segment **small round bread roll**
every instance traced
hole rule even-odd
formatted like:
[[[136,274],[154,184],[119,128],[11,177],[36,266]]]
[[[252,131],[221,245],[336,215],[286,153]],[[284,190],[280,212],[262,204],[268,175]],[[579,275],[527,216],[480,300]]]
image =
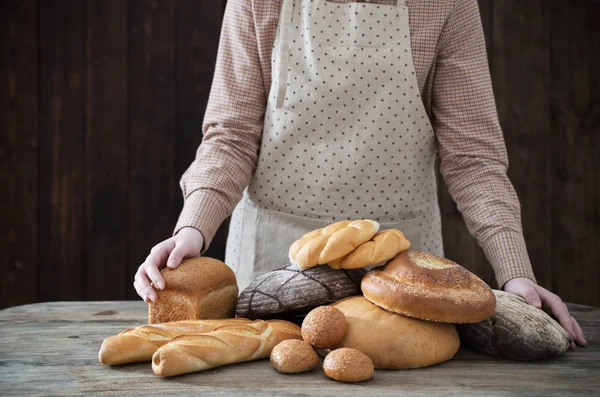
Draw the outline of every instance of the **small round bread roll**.
[[[303,340],[289,339],[281,342],[273,348],[270,357],[270,361],[273,367],[278,371],[284,373],[297,373],[309,371],[315,368],[319,363],[319,358],[312,346]]]
[[[301,332],[303,339],[315,347],[320,349],[327,348],[333,348],[339,344],[347,332],[348,326],[345,316],[340,310],[331,306],[320,306],[309,312],[302,323]]]
[[[323,369],[326,375],[330,378],[339,381],[352,383],[365,381],[371,379],[374,373],[374,365],[371,359],[366,355],[356,349],[348,348],[340,348],[329,353],[324,360]]]

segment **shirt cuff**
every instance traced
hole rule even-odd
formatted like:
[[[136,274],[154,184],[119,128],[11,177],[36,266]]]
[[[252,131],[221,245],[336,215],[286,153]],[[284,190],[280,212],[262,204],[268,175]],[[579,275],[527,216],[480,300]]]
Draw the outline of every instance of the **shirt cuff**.
[[[514,278],[521,277],[530,278],[535,284],[536,281],[524,239],[523,234],[518,232],[508,231],[497,233],[486,239],[481,246],[488,260],[491,264],[494,270],[499,289],[503,289],[505,283]]]
[[[219,227],[227,215],[223,215],[225,212],[223,207],[210,191],[200,189],[193,192],[185,199],[183,209],[180,215],[173,234],[176,235],[183,227],[191,227],[196,229],[202,234],[204,241],[200,254],[201,256],[208,249]]]

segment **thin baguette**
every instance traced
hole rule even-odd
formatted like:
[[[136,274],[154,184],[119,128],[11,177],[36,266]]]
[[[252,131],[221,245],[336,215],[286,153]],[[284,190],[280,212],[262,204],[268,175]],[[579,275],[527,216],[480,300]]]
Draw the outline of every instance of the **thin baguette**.
[[[263,359],[269,357],[272,350],[279,342],[289,339],[301,339],[300,327],[287,321],[277,320],[257,320],[250,323],[224,326],[213,332],[183,335],[175,338],[157,350],[152,359],[152,367],[155,374],[166,377],[201,371],[212,368],[229,364]]]
[[[104,340],[99,352],[99,359],[101,363],[108,365],[119,365],[139,362],[150,361],[155,352],[173,338],[184,334],[209,332],[225,325],[233,325],[249,323],[250,320],[243,318],[228,318],[230,319],[206,320],[191,320],[181,321],[159,324],[145,325],[134,328],[128,329],[117,335],[112,336]]]

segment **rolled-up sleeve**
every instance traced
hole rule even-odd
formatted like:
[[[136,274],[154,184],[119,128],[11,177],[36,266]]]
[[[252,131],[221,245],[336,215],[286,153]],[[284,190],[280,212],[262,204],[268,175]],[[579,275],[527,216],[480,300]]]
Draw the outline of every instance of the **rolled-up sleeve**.
[[[507,177],[508,159],[504,140],[497,114],[487,60],[485,42],[477,0],[457,0],[454,9],[447,20],[440,38],[432,95],[432,122],[438,139],[441,172],[470,232],[477,240],[494,269],[496,278],[500,288],[511,278],[526,277],[535,280],[523,235],[519,200],[513,186]]]
[[[249,184],[255,169],[261,140],[266,103],[266,97],[258,53],[256,32],[251,1],[241,0],[229,0],[225,11],[214,77],[203,125],[203,139],[194,161],[181,178],[180,184],[184,197],[184,206],[175,229],[175,234],[184,227],[193,227],[200,231],[204,238],[203,253],[207,249],[221,223],[230,215],[241,198],[244,189]]]

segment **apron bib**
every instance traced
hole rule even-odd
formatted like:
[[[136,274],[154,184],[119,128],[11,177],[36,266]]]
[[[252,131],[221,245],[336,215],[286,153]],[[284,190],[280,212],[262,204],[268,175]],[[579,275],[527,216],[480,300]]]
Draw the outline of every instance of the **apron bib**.
[[[225,260],[236,273],[241,290],[259,275],[289,264],[288,251],[290,245],[307,232],[344,219],[372,219],[381,223],[381,229],[397,228],[404,232],[414,248],[444,256],[434,163],[437,153],[436,139],[421,99],[412,58],[408,12],[404,0],[393,6],[362,3],[337,3],[326,0],[284,0],[272,57],[272,83],[267,106],[261,147],[254,177],[232,215]]]

